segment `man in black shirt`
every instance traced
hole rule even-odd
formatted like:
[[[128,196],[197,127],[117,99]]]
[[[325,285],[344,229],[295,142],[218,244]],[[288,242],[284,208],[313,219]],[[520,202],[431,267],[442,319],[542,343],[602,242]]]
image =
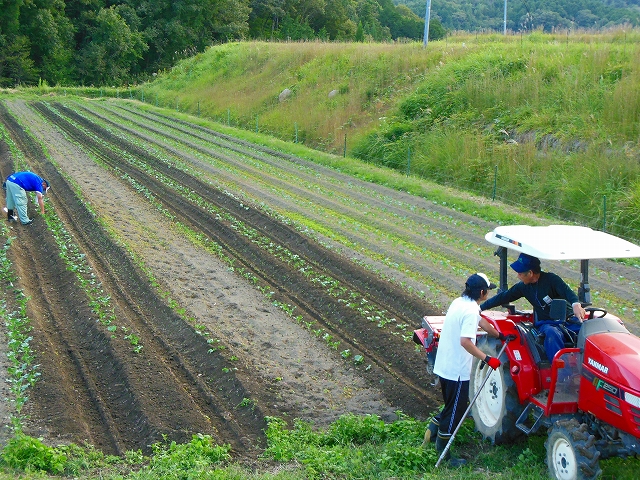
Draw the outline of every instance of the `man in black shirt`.
[[[532,306],[534,311],[535,326],[539,332],[545,334],[544,347],[548,358],[551,362],[554,356],[564,345],[563,331],[557,326],[566,319],[551,319],[550,314],[550,304],[553,299],[564,299],[567,303],[567,317],[573,314],[579,321],[573,329],[578,330],[586,313],[574,291],[556,274],[541,271],[539,258],[521,253],[517,260],[511,264],[520,281],[508,290],[500,293],[487,300],[480,305],[480,310],[487,310],[497,306],[510,303],[523,297],[527,299]]]

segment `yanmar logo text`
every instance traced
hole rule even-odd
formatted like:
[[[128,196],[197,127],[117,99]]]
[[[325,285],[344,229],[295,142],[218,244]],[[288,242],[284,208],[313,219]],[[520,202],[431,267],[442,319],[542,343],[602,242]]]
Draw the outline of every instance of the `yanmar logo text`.
[[[592,366],[604,374],[607,374],[609,369],[607,366],[603,365],[596,361],[591,358],[587,359],[588,364]]]

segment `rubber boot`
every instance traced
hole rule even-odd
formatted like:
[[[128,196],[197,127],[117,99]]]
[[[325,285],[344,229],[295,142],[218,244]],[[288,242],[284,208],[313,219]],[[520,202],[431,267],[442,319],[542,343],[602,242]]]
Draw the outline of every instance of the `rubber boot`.
[[[450,450],[448,450],[443,460],[447,462],[449,466],[455,468],[460,467],[466,464],[467,462],[465,459],[453,457],[451,454]],[[439,432],[436,439],[436,452],[438,453],[439,457],[445,449],[448,442],[452,435],[450,435],[443,437]]]
[[[8,221],[13,221],[15,220],[14,216],[14,212],[13,209],[8,209],[7,212],[7,217]]]
[[[422,445],[423,448],[427,446],[428,444],[436,441],[438,430],[438,424],[432,419],[429,425],[425,432],[424,439]]]

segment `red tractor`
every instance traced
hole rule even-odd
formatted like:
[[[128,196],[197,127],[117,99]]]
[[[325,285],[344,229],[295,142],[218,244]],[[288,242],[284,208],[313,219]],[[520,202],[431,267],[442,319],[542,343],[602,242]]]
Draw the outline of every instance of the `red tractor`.
[[[583,227],[554,225],[546,227],[516,226],[500,226],[484,237],[499,247],[495,253],[500,259],[500,292],[507,289],[507,249],[532,255],[544,260],[580,260],[581,278],[578,296],[588,314],[577,336],[565,328],[565,346],[551,359],[546,357],[541,336],[534,327],[532,311],[519,311],[512,305],[504,305],[505,312],[485,311],[481,314],[503,335],[515,335],[517,339],[508,343],[501,357],[502,365],[492,373],[470,409],[476,429],[494,444],[510,443],[524,435],[534,434],[542,427],[548,428],[546,460],[551,477],[564,480],[597,478],[601,474],[598,460],[615,456],[640,455],[640,338],[630,333],[618,318],[599,308],[590,307],[591,299],[588,277],[589,259],[640,257],[640,247],[614,236]],[[427,367],[431,374],[444,316],[428,316],[423,319],[422,328],[414,331],[414,341],[426,349]],[[487,355],[496,356],[503,344],[478,330],[477,344]],[[482,363],[474,359],[470,384],[470,396],[474,397],[487,374]],[[558,319],[566,320],[566,304],[564,300],[555,300],[552,305]]]

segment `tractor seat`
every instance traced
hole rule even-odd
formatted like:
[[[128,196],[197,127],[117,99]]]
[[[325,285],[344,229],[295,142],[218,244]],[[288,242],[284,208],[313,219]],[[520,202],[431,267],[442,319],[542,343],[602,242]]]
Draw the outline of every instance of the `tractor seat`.
[[[570,321],[568,318],[567,302],[562,299],[552,299],[550,307],[550,317],[553,319],[557,319],[557,326],[562,331],[564,339],[564,348],[572,348],[576,347],[578,339],[578,334],[568,327],[567,325]],[[544,335],[540,334],[538,339],[543,345]]]
[[[563,333],[564,341],[564,348],[575,348],[577,344],[577,333],[571,330],[567,327],[565,323],[561,323],[557,325]],[[545,334],[538,331],[538,329],[533,325],[531,325],[531,333],[535,340],[537,346],[544,351],[544,344]]]

